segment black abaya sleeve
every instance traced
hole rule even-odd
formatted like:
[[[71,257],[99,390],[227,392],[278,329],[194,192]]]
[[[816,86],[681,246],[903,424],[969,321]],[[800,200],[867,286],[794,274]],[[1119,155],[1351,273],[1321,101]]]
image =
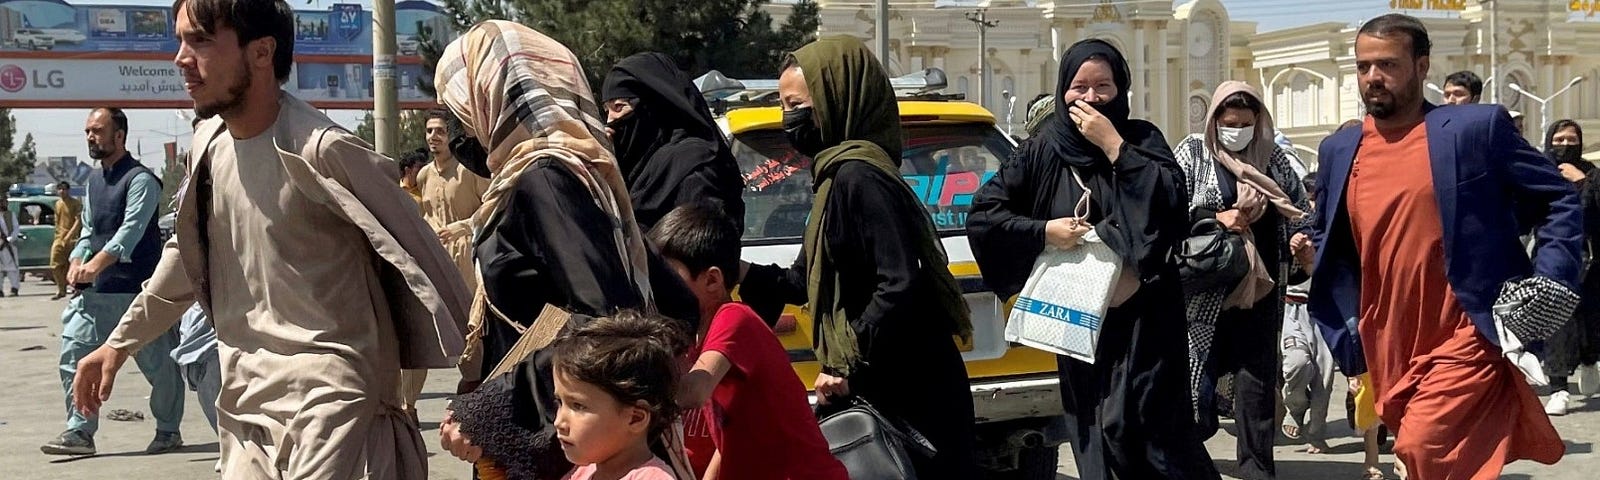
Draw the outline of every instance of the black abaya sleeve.
[[[991,179],[974,196],[968,220],[968,239],[986,284],[1002,298],[1006,299],[1020,292],[1024,285],[1035,261],[1045,247],[1044,234],[1046,221],[1031,216],[1039,202],[1041,180],[1033,178],[1039,162],[1049,162],[1041,143],[1031,139],[1018,146]]]
[[[1096,192],[1101,198],[1095,202],[1108,213],[1094,226],[1100,237],[1115,251],[1124,257],[1124,264],[1135,267],[1142,281],[1160,273],[1169,261],[1170,251],[1176,239],[1182,238],[1186,230],[1189,217],[1184,175],[1161,133],[1152,125],[1145,124],[1141,134],[1130,135],[1112,168],[1112,191],[1109,196]]]
[[[619,257],[610,217],[591,200],[592,196],[576,176],[562,167],[547,160],[535,163],[519,178],[498,221],[478,249],[478,259],[483,269],[483,281],[490,301],[511,319],[526,323],[537,317],[546,302],[571,312],[594,316],[607,315],[620,308],[639,308],[641,301]]]
[[[775,265],[750,265],[749,269],[739,286],[740,300],[749,306],[770,326],[775,325],[787,305],[805,305],[808,301],[806,287],[807,278],[805,261],[803,251],[791,267],[785,268]]]

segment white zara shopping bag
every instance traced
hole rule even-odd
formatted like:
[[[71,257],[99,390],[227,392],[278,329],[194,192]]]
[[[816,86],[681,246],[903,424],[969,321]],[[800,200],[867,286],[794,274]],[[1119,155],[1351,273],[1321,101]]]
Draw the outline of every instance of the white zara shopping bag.
[[[1037,261],[1008,318],[1004,339],[1093,364],[1103,318],[1113,301],[1113,296],[1122,272],[1121,258],[1091,230],[1084,236],[1080,245],[1069,250],[1047,247]]]

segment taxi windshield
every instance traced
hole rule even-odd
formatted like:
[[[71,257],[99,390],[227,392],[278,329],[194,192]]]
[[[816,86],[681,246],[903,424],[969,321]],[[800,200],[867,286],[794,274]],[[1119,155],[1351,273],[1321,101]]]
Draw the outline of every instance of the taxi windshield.
[[[980,124],[905,125],[906,146],[902,156],[901,175],[922,203],[942,236],[964,235],[973,194],[996,173],[1002,161],[1012,153],[1013,145],[1003,134],[992,126]],[[734,136],[732,148],[745,180],[746,226],[743,238],[747,244],[789,243],[798,240],[803,234],[812,199],[811,159],[793,151],[781,130],[768,129],[745,132]]]

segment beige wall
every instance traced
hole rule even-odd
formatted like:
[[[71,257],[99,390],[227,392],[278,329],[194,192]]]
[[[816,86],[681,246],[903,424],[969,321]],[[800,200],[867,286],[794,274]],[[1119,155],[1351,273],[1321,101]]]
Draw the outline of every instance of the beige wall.
[[[966,92],[970,101],[982,103],[1004,122],[1009,105],[1000,93],[1008,89],[1016,98],[1012,120],[1019,134],[1028,102],[1038,95],[1054,92],[1060,56],[1069,45],[1084,38],[1102,38],[1117,46],[1131,62],[1134,78],[1131,101],[1135,116],[1156,122],[1174,143],[1189,133],[1188,109],[1191,93],[1203,91],[1206,96],[1234,70],[1249,71],[1248,63],[1232,65],[1228,58],[1247,58],[1241,52],[1244,36],[1229,36],[1228,15],[1218,0],[1196,0],[1175,10],[1164,2],[1134,3],[1126,2],[1080,5],[1076,2],[1037,1],[1033,8],[1020,1],[989,1],[988,18],[1000,23],[988,32],[987,44],[993,82],[988,100],[979,99],[979,60],[977,27],[964,16],[971,8],[929,9],[929,1],[891,1],[890,5],[891,73],[905,73],[928,67],[944,68],[951,82],[947,93]],[[821,4],[821,34],[849,34],[861,38],[874,48],[874,11],[869,2],[822,0]],[[1213,36],[1211,55],[1196,57],[1189,54],[1191,16],[1193,21],[1206,23]],[[776,18],[787,14],[787,5],[770,5]]]
[[[1546,2],[1539,0],[1501,0],[1496,18],[1500,27],[1491,43],[1489,13],[1474,4],[1455,18],[1425,18],[1434,45],[1428,82],[1442,86],[1447,75],[1460,70],[1471,70],[1488,80],[1491,63],[1498,63],[1501,79],[1485,86],[1485,104],[1498,89],[1500,103],[1525,115],[1526,139],[1537,145],[1542,144],[1542,124],[1569,117],[1580,121],[1590,133],[1585,140],[1590,150],[1600,144],[1600,106],[1600,47],[1600,23],[1566,21],[1565,2]],[[1250,38],[1255,68],[1263,79],[1281,126],[1286,118],[1291,120],[1287,131],[1298,144],[1313,145],[1344,120],[1364,114],[1354,76],[1353,44],[1357,27],[1332,24],[1307,26],[1257,34]],[[1513,81],[1536,95],[1549,96],[1580,74],[1587,79],[1550,103],[1550,119],[1542,120],[1538,103],[1506,87]],[[1303,105],[1312,104],[1314,122],[1296,122],[1308,118],[1306,112],[1280,113],[1283,105]],[[1438,103],[1439,95],[1429,90],[1424,97]],[[1497,62],[1490,56],[1494,43],[1499,44]],[[1336,90],[1328,90],[1329,83],[1324,78],[1335,79]]]
[[[1219,0],[1194,0],[1175,6],[1162,2],[1108,2],[1085,4],[1039,0],[1033,8],[1018,0],[988,0],[988,19],[1000,22],[987,35],[993,82],[989,100],[979,99],[978,38],[976,26],[963,16],[972,8],[933,9],[927,0],[890,0],[890,69],[897,74],[934,66],[945,70],[951,80],[947,93],[966,92],[970,101],[981,102],[1005,122],[1008,107],[1000,92],[1007,89],[1017,98],[1011,120],[1019,132],[1029,100],[1054,89],[1060,55],[1068,45],[1084,38],[1104,38],[1120,48],[1132,64],[1134,79],[1132,105],[1135,116],[1155,122],[1174,143],[1202,126],[1212,90],[1223,80],[1242,80],[1261,88],[1279,125],[1308,162],[1314,162],[1316,145],[1338,124],[1364,114],[1355,77],[1353,47],[1355,26],[1331,22],[1258,33],[1254,23],[1233,21]],[[1600,144],[1600,47],[1600,23],[1566,22],[1565,3],[1540,0],[1501,0],[1498,12],[1502,102],[1527,114],[1529,141],[1541,142],[1539,108],[1503,85],[1514,80],[1535,93],[1546,96],[1578,74],[1589,78],[1551,104],[1551,119],[1576,118],[1590,131],[1588,145]],[[1469,68],[1489,78],[1488,14],[1475,4],[1453,18],[1426,18],[1434,44],[1430,81],[1439,85],[1450,72]],[[855,35],[875,46],[872,2],[821,0],[821,33]],[[780,21],[789,8],[781,4],[768,6]]]

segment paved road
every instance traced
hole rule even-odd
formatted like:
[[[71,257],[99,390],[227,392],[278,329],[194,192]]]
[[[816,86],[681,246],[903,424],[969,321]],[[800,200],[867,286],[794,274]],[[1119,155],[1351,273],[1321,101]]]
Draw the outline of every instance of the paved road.
[[[63,395],[56,366],[59,353],[60,313],[64,303],[47,301],[54,288],[32,279],[23,289],[23,296],[0,298],[0,400],[0,479],[64,479],[161,480],[215,478],[212,467],[218,456],[216,439],[190,395],[181,431],[188,445],[179,452],[149,457],[141,452],[154,434],[153,419],[140,422],[103,421],[97,440],[100,455],[80,458],[51,457],[39,453],[38,446],[60,433],[63,427]],[[1574,413],[1555,419],[1556,425],[1568,442],[1568,455],[1554,467],[1523,461],[1509,466],[1503,479],[1577,480],[1598,478],[1600,460],[1593,447],[1600,438],[1600,396],[1590,402],[1575,401]],[[1362,456],[1359,438],[1351,437],[1343,419],[1342,394],[1334,398],[1336,408],[1330,420],[1333,454],[1307,455],[1291,444],[1277,447],[1276,456],[1280,479],[1353,480],[1360,478]],[[437,422],[442,415],[446,392],[452,391],[456,376],[450,371],[437,371],[429,380],[420,406],[425,442],[430,445],[432,479],[463,480],[470,478],[467,467],[436,448]],[[148,386],[131,362],[122,370],[115,395],[104,408],[138,410],[148,415]],[[1234,437],[1224,431],[1206,444],[1223,473],[1234,472]],[[1069,450],[1064,449],[1057,479],[1076,479],[1076,468]],[[1394,457],[1383,455],[1386,471]]]

